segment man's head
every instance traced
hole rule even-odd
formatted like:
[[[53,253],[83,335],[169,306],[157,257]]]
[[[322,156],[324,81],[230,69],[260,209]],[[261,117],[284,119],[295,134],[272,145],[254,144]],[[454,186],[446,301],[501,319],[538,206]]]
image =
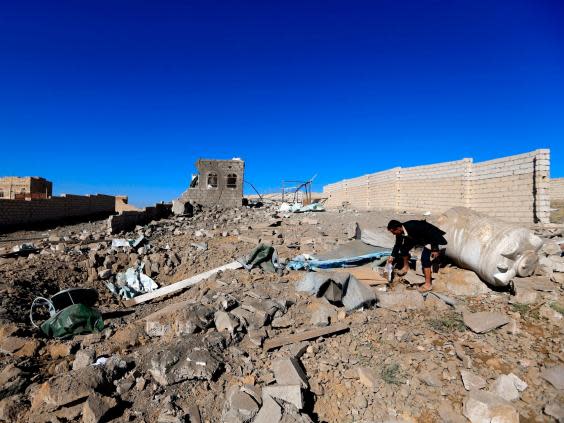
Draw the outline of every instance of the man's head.
[[[396,220],[390,220],[387,226],[387,230],[393,234],[397,236],[397,235],[401,235],[403,232],[403,228],[402,223]]]

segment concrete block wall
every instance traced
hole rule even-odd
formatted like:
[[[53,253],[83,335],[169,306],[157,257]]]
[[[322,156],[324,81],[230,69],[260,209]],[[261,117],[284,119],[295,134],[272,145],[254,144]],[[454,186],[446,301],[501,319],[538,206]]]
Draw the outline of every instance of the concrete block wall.
[[[114,213],[115,207],[115,197],[106,195],[90,195],[86,196],[72,195],[61,195],[63,196],[46,199],[18,200],[0,199],[0,231],[23,229],[35,224],[51,222],[63,222],[67,219],[76,219],[107,215]]]
[[[123,211],[116,215],[110,216],[108,219],[108,228],[111,234],[115,234],[121,232],[125,232],[133,230],[138,225],[144,225],[154,220],[158,220],[170,216],[172,212],[172,204],[155,204],[157,205],[147,207],[143,210],[137,211]]]
[[[356,178],[348,179],[324,186],[324,195],[329,196],[327,207],[335,207],[347,202],[357,209],[390,209],[398,211],[405,211],[441,213],[451,207],[464,206],[507,221],[523,223],[549,223],[550,184],[549,180],[550,154],[549,150],[542,149],[531,152],[473,164],[472,158],[455,161],[407,168],[396,168]]]
[[[554,179],[550,179],[550,191],[549,189],[550,195],[550,200],[553,201],[564,201],[564,178],[552,178]]]

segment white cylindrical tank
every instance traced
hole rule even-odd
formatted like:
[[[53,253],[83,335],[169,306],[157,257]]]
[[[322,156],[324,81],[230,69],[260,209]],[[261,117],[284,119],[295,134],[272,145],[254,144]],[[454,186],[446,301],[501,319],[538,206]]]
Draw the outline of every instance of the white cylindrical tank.
[[[538,262],[538,250],[542,247],[543,241],[526,228],[520,227],[494,219],[464,207],[457,207],[448,210],[438,218],[437,224],[439,228],[446,232],[444,236],[448,243],[446,247],[446,255],[454,261],[459,266],[476,272],[481,279],[489,284],[499,287],[505,287],[517,276],[523,277],[530,276],[534,272]]]

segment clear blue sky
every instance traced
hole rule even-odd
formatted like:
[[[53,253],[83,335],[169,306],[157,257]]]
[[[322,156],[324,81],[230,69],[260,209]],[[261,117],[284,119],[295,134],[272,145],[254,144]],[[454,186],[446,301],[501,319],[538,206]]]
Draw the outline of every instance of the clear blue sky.
[[[343,1],[195,1],[43,0],[36,2],[4,1],[0,10],[0,174],[41,175],[53,181],[56,193],[129,193],[132,203],[142,204],[175,198],[186,188],[196,159],[243,157],[247,166],[246,178],[263,191],[279,187],[282,179],[306,179],[318,173],[316,189],[327,183],[397,166],[408,166],[471,157],[478,161],[550,147],[553,177],[564,176],[564,3],[558,0]]]

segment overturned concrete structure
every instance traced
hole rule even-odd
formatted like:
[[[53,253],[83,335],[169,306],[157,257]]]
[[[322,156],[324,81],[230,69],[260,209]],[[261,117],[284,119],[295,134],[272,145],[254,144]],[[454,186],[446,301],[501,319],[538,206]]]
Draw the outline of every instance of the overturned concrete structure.
[[[199,173],[194,175],[189,187],[182,195],[179,199],[174,201],[173,209],[176,214],[183,214],[187,213],[187,209],[186,204],[199,205],[206,207],[220,206],[225,207],[241,207],[243,199],[244,163],[241,159],[223,160],[219,160],[199,159],[195,165]]]
[[[543,244],[543,240],[525,228],[513,225],[494,219],[464,207],[455,207],[447,211],[437,219],[439,227],[446,232],[445,237],[448,242],[446,249],[446,253],[458,266],[475,271],[481,279],[493,286],[502,287],[509,285],[516,276],[523,277],[533,275],[539,260],[537,253]]]

